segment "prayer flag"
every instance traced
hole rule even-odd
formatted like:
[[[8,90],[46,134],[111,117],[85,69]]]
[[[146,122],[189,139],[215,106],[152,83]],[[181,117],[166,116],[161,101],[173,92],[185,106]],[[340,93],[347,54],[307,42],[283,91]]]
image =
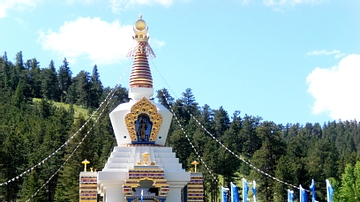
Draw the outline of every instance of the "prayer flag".
[[[243,194],[243,201],[246,202],[248,198],[248,193],[249,189],[248,184],[246,180],[247,179],[242,178],[243,192],[242,190]]]
[[[234,184],[232,182],[230,183],[231,187],[231,202],[239,202],[239,200],[238,187]]]
[[[310,186],[311,187],[309,187],[311,191],[312,195],[312,202],[315,202],[316,200],[315,185],[314,179],[313,178]]]
[[[333,201],[332,198],[334,190],[329,180],[327,178],[326,180],[327,194],[327,202],[331,202]]]
[[[293,197],[293,191],[292,191],[288,189],[288,202],[293,202],[294,195]]]
[[[305,188],[304,190],[300,184],[300,202],[307,202],[308,201],[307,198],[307,194]]]
[[[227,202],[228,201],[227,196],[227,191],[230,189],[226,188],[225,188],[221,186],[221,190],[222,202]]]
[[[256,182],[254,179],[252,188],[253,194],[253,198],[254,202],[257,202],[256,193]]]

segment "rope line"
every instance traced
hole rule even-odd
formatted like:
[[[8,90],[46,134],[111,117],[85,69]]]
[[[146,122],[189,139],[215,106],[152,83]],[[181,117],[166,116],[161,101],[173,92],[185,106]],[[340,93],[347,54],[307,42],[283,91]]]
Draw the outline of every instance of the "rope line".
[[[187,134],[185,130],[182,126],[179,120],[173,110],[169,103],[169,102],[166,97],[163,91],[163,90],[160,91],[163,93],[163,97],[164,97],[166,101],[169,106],[171,111],[180,127],[183,133],[187,139],[191,146],[194,151],[198,157],[209,173],[217,183],[219,183],[218,179],[216,177],[210,169],[202,158],[192,142],[191,141]]]
[[[91,127],[80,141],[72,152],[63,163],[59,168],[59,169],[55,171],[45,183],[31,196],[26,200],[26,202],[30,201],[32,198],[36,196],[41,189],[45,187],[58,172],[64,167],[67,162],[73,155],[83,142],[86,138],[90,132],[95,126],[113,97],[117,89],[118,84],[117,84],[112,91],[110,91],[106,98],[104,100],[100,105],[98,109],[94,112],[100,111],[99,110],[104,103],[105,103],[105,106],[104,106],[95,120],[95,121]],[[120,82],[120,81],[125,74],[126,70],[130,68],[126,68],[126,69],[123,74],[120,78],[118,82],[119,84]],[[89,117],[88,121],[90,119]]]
[[[156,69],[163,80],[168,87],[169,89],[173,94],[173,96],[174,94],[177,99],[176,93],[172,90],[170,86],[165,79],[161,73],[152,60],[151,61],[152,63],[155,68]],[[169,103],[168,104],[169,106]]]
[[[169,106],[170,110],[174,116],[182,131],[185,136],[190,144],[192,148],[208,172],[216,182],[216,183],[220,183],[219,182],[217,178],[211,170],[207,165],[195,147],[193,143],[192,143],[185,130],[182,126],[180,122],[172,108],[162,88],[161,90],[162,94],[165,99],[168,106]],[[161,77],[168,86],[170,86],[169,85],[164,78],[159,70],[156,66],[152,60],[152,63],[160,75]],[[175,94],[173,90],[169,87],[170,90]]]
[[[249,166],[253,169],[270,178],[276,181],[286,185],[292,187],[296,189],[300,189],[299,187],[286,182],[271,175],[261,170],[247,161],[242,158],[230,149],[227,147],[212,134],[202,125],[190,111],[186,109],[186,110],[190,115],[203,130],[213,139],[219,144],[227,151],[234,156]],[[164,98],[165,98],[169,107],[181,129],[186,137],[189,141],[193,149],[194,148],[195,149],[193,145],[187,135],[179,121],[177,117],[167,99],[162,89],[161,91],[162,93]],[[165,83],[168,85],[168,84],[162,75],[160,74]],[[196,150],[196,154],[199,156],[200,156],[197,152]],[[153,63],[155,67],[158,70],[156,67],[157,66]],[[305,190],[308,192],[310,192],[310,190]],[[176,95],[174,96],[178,99],[176,96]],[[170,89],[172,92],[171,88]]]
[[[196,117],[187,110],[187,111],[190,115],[203,130],[213,139],[219,144],[227,151],[234,156],[249,166],[255,170],[268,177],[274,180],[284,184],[291,187],[298,189],[300,189],[299,187],[286,182],[271,175],[261,170],[249,162],[242,158],[230,149],[219,140],[204,127]],[[307,190],[305,190],[309,192],[311,191]]]
[[[51,180],[65,165],[68,161],[73,155],[84,141],[91,131],[95,126],[102,115],[106,107],[109,102],[106,102],[108,103],[104,106],[99,115],[96,119],[94,123],[93,123],[91,127],[86,133],[79,143],[77,145],[73,151],[71,153],[66,159],[63,163],[50,177],[35,193],[26,200],[26,202],[30,201],[31,199],[37,195],[39,191],[47,185]],[[114,92],[115,92],[116,86],[113,91],[110,92]],[[112,93],[113,96],[114,93]]]
[[[3,183],[0,183],[0,186],[7,185],[7,184],[16,180],[20,178],[24,175],[30,172],[41,165],[45,163],[45,162],[56,154],[74,138],[89,122],[92,118],[97,113],[97,109],[86,121],[71,137],[63,144],[61,146],[48,156],[42,160],[38,163],[33,166],[19,175]],[[99,109],[107,98],[105,98],[105,99],[100,105],[98,109]]]
[[[111,100],[116,91],[118,84],[116,84],[114,89],[108,93],[108,94],[105,99],[101,102],[99,106],[86,121],[72,136],[70,136],[68,140],[57,149],[48,156],[42,160],[38,163],[34,165],[30,168],[26,170],[19,175],[8,180],[2,183],[0,183],[0,187],[6,185],[19,179],[22,177],[26,174],[31,172],[31,171],[45,163],[45,162],[56,154],[64,147],[70,142],[70,140],[74,138],[89,122],[97,113],[102,106],[106,103]],[[130,66],[128,66],[124,71],[120,78],[119,77],[118,83],[120,83],[120,82]],[[107,103],[106,106],[108,105]],[[110,100],[109,98],[110,96]]]

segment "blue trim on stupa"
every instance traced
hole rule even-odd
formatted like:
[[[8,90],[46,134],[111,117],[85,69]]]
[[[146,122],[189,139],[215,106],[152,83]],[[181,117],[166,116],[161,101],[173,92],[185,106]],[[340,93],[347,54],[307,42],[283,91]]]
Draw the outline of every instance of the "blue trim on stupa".
[[[145,196],[144,194],[143,199],[144,200],[151,200],[156,199],[160,201],[158,202],[165,202],[167,197],[168,196]],[[125,196],[126,201],[128,202],[132,202],[137,199],[139,200],[137,201],[140,201],[140,197],[142,196]]]

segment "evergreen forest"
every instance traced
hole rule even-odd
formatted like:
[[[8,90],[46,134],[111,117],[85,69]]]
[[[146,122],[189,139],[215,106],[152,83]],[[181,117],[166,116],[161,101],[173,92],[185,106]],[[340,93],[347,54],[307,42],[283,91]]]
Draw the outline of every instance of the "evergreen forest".
[[[116,143],[108,114],[118,105],[128,101],[128,88],[123,86],[103,87],[96,64],[91,73],[84,71],[73,74],[66,58],[57,66],[53,61],[42,67],[36,58],[24,60],[21,51],[16,54],[14,61],[9,61],[6,52],[0,58],[0,201],[72,202],[79,201],[79,172],[83,170],[81,162],[85,159],[91,161],[90,166],[97,170],[102,169]],[[222,107],[213,110],[210,105],[199,106],[190,88],[186,88],[180,98],[173,98],[165,87],[156,91],[154,98],[174,113],[166,144],[172,147],[184,169],[189,171],[193,169],[191,163],[195,160],[200,162],[197,169],[203,173],[206,201],[220,201],[220,186],[228,187],[231,181],[241,186],[241,178],[257,181],[257,194],[259,202],[282,202],[287,200],[287,189],[293,190],[298,201],[298,190],[290,185],[303,187],[308,190],[313,178],[316,183],[316,196],[318,201],[326,201],[326,187],[325,180],[329,178],[334,188],[334,201],[351,202],[360,202],[360,124],[355,120],[340,120],[323,123],[289,123],[285,125],[263,120],[262,117],[243,114],[238,110],[230,114]],[[86,109],[88,114],[75,115],[75,106]],[[59,102],[65,103],[71,107],[66,108],[55,104]]]

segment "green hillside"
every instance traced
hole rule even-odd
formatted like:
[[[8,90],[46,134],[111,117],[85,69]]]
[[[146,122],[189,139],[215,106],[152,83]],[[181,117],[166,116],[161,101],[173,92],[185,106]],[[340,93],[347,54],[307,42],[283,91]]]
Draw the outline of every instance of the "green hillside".
[[[208,104],[200,106],[190,88],[187,88],[180,98],[173,98],[166,89],[159,90],[154,97],[177,116],[171,123],[165,145],[171,147],[185,170],[192,169],[191,161],[201,162],[197,169],[204,174],[205,201],[219,201],[220,186],[229,187],[230,182],[240,183],[242,176],[249,182],[256,179],[258,201],[281,202],[287,199],[287,189],[293,189],[301,184],[307,190],[313,178],[316,183],[316,195],[318,201],[325,201],[327,197],[325,180],[330,178],[335,190],[334,201],[359,201],[360,195],[359,183],[360,179],[360,123],[355,120],[342,120],[323,123],[289,123],[284,125],[269,121],[265,121],[262,117],[243,114],[237,111],[230,115],[223,107],[212,109]],[[66,58],[57,71],[53,62],[46,68],[40,68],[39,63],[35,58],[24,62],[20,51],[15,62],[8,61],[6,55],[0,58],[0,186],[0,201],[25,201],[30,198],[34,201],[44,202],[65,201],[79,201],[79,172],[84,169],[81,163],[85,158],[91,162],[89,166],[97,170],[102,169],[116,143],[113,130],[108,115],[117,105],[128,101],[128,90],[120,86],[113,88],[103,88],[95,65],[91,74],[81,70],[74,78]],[[93,109],[97,109],[103,100],[107,102],[98,117],[87,121]],[[215,97],[216,92],[211,92]]]
[[[89,110],[80,106],[73,104],[74,114],[74,120],[77,120],[81,115],[85,120],[89,118]],[[72,104],[68,104],[61,102],[53,102],[56,107],[61,107],[67,110],[69,110],[71,105]],[[39,102],[42,100],[39,98],[33,98],[33,102]]]

